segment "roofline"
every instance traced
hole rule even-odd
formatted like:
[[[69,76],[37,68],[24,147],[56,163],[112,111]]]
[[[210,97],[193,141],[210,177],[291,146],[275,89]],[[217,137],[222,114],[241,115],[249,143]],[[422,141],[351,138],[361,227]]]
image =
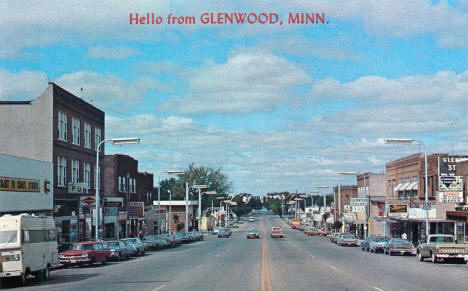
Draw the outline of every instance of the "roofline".
[[[32,101],[31,100],[25,101],[1,101],[0,99],[0,105],[27,105],[31,104]]]

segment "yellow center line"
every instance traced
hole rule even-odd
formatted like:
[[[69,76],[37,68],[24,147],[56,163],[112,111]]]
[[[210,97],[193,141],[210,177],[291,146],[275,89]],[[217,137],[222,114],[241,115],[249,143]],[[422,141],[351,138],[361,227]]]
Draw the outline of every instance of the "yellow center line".
[[[271,277],[270,276],[268,258],[267,248],[266,231],[263,227],[263,220],[262,223],[263,232],[262,247],[262,254],[261,275],[261,290],[263,291],[267,290],[268,291],[272,291]],[[266,288],[265,290],[265,286],[266,284]]]

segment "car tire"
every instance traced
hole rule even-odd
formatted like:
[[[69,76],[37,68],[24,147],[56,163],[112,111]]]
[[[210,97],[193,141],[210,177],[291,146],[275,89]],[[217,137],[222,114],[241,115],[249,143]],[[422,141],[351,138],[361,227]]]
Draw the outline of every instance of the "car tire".
[[[431,257],[431,262],[434,263],[438,263],[437,257],[434,252],[433,254],[432,252]]]
[[[44,268],[44,279],[45,281],[49,281],[51,279],[49,266],[47,266],[45,270]]]

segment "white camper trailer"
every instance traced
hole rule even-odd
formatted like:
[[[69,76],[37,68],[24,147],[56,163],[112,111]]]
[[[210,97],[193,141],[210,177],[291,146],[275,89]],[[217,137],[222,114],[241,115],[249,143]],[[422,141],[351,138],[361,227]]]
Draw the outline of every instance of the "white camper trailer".
[[[16,215],[9,215],[7,214],[0,217],[0,279],[3,280],[10,277],[18,277],[23,285],[28,275],[33,275],[43,280],[48,280],[50,277],[49,269],[55,265],[59,264],[58,255],[55,224],[52,217],[40,216],[34,216],[26,214]]]

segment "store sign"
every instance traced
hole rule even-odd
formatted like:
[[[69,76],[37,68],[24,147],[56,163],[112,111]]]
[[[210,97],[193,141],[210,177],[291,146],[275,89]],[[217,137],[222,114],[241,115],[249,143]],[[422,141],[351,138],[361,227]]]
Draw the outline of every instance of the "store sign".
[[[139,218],[143,218],[145,217],[144,210],[144,202],[130,202],[130,204],[128,210],[128,214],[129,218],[134,218],[132,219]]]
[[[462,176],[440,176],[439,179],[439,191],[452,191],[450,192],[457,191],[462,192],[463,188]]]
[[[350,200],[351,206],[366,206],[368,202],[368,198],[351,198]]]
[[[439,191],[439,202],[442,203],[462,203],[463,201],[463,192],[461,191]]]
[[[118,219],[119,221],[123,221],[127,220],[127,212],[125,211],[123,212],[118,212]]]
[[[455,176],[456,174],[456,167],[458,163],[468,160],[468,156],[439,156],[439,176]]]
[[[88,192],[88,187],[87,183],[84,182],[80,183],[74,182],[76,183],[70,182],[68,184],[68,193],[73,194],[87,194]]]
[[[389,214],[392,215],[406,215],[408,211],[408,205],[404,204],[399,204],[395,205],[389,205]]]
[[[95,206],[96,204],[96,200],[94,196],[84,196],[80,197],[80,207],[86,207]]]
[[[20,178],[0,177],[0,191],[26,192],[40,192],[40,182],[41,181],[37,180],[26,179]]]
[[[352,212],[357,213],[364,213],[366,210],[366,206],[359,205],[357,206],[352,206]]]
[[[123,198],[119,197],[107,197],[103,198],[104,205],[107,207],[122,207],[123,205]]]

